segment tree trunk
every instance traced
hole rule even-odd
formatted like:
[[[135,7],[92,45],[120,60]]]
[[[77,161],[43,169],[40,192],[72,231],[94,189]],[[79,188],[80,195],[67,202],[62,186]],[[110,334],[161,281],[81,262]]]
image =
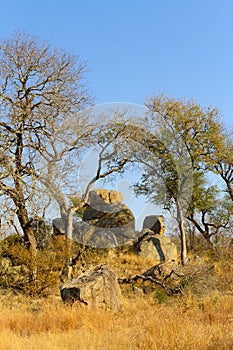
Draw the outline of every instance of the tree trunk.
[[[212,250],[213,248],[213,244],[210,239],[211,236],[210,235],[208,231],[207,232],[208,227],[208,225],[206,229],[203,229],[200,225],[195,219],[193,215],[189,215],[191,216],[187,216],[187,219],[195,225],[195,226],[202,235],[206,241],[208,245]]]
[[[65,264],[62,271],[61,276],[62,281],[71,279],[73,270],[72,261],[72,246],[73,240],[72,242],[73,236],[73,216],[74,210],[73,212],[72,208],[68,208],[68,206],[65,208],[61,206],[60,207],[60,211],[64,228],[66,238],[65,245],[65,252],[66,256],[65,260]]]
[[[181,263],[182,265],[186,265],[187,255],[186,235],[184,225],[184,219],[181,205],[180,204],[179,200],[178,199],[176,203],[177,207],[177,219],[179,224],[179,228],[181,237]]]
[[[70,266],[72,261],[72,248],[73,230],[73,213],[72,209],[69,209],[67,212],[66,217],[65,228],[65,232],[67,239],[67,260],[66,262],[67,266]]]
[[[227,188],[227,190],[230,196],[232,201],[233,201],[233,192],[232,185],[232,181],[227,180],[226,182]]]
[[[32,221],[30,220],[29,219],[27,211],[25,206],[24,199],[25,198],[20,198],[22,199],[17,199],[17,203],[15,203],[17,210],[17,216],[23,231],[26,244],[28,244],[33,257],[35,257],[37,253],[37,243],[34,232],[32,226]]]
[[[21,192],[21,196],[18,197],[13,199],[16,207],[17,209],[16,213],[20,224],[24,234],[24,238],[25,242],[27,245],[31,254],[31,272],[29,277],[31,281],[35,281],[35,280],[37,276],[37,266],[36,262],[37,250],[37,243],[34,232],[32,226],[32,220],[29,220],[29,219],[25,203],[25,199]]]
[[[66,217],[65,228],[65,232],[68,239],[71,240],[73,239],[73,211],[71,207],[67,212]]]
[[[14,194],[11,196],[14,203],[16,207],[16,213],[21,226],[23,231],[25,240],[28,245],[34,259],[37,253],[37,244],[36,240],[35,235],[32,228],[32,222],[29,218],[26,206],[26,201],[24,195],[23,187],[22,183],[23,175],[23,170],[24,168],[22,159],[23,157],[23,146],[24,148],[23,139],[24,125],[22,121],[19,130],[16,134],[16,139],[15,162],[15,171],[13,176],[14,180],[15,188]]]

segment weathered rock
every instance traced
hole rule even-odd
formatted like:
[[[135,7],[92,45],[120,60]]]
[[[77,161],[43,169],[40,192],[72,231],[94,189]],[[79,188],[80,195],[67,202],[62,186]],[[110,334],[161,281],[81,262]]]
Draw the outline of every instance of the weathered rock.
[[[65,235],[65,228],[61,218],[56,218],[52,220],[52,222],[53,230],[54,234],[59,235]]]
[[[173,260],[168,260],[167,262],[163,262],[159,264],[152,267],[143,273],[143,276],[147,277],[148,276],[158,280],[163,281],[167,279],[171,276],[173,271],[175,272],[175,271],[179,269],[179,265]]]
[[[133,228],[125,226],[122,227],[108,228],[97,227],[91,224],[83,222],[79,222],[75,224],[75,228],[73,232],[73,239],[78,242],[84,245],[99,248],[110,248],[117,247],[121,245],[127,244],[135,240],[138,236],[138,232],[133,229]]]
[[[128,244],[138,237],[138,232],[135,231],[135,219],[133,213],[126,205],[122,204],[123,197],[121,193],[117,191],[101,189],[103,190],[97,190],[89,192],[88,204],[86,204],[83,214],[83,221],[73,221],[73,239],[84,245],[92,246],[100,248],[109,248],[116,247],[120,245]],[[54,233],[64,235],[65,231],[61,218],[57,218],[53,220]]]
[[[109,205],[107,206],[109,207],[105,208],[105,211],[97,210],[96,209],[92,207],[88,207],[85,211],[83,216],[83,220],[94,226],[98,227],[107,228],[113,228],[118,227],[125,226],[133,228],[135,227],[135,219],[133,214],[131,210],[126,206],[121,204],[122,205]]]
[[[177,261],[177,249],[175,245],[168,236],[162,236],[151,231],[147,229],[146,228],[143,232],[142,237],[138,243],[138,254],[143,257],[153,259],[157,261],[160,261],[173,260]]]
[[[108,309],[121,310],[123,306],[121,290],[118,281],[117,276],[110,268],[105,265],[101,265],[94,268],[79,276],[78,278],[66,283],[60,287],[61,297],[64,303],[72,303],[77,302],[88,307],[92,307]]]
[[[77,223],[74,235],[79,241],[81,240],[77,237],[83,237],[83,242],[88,245],[93,245],[97,247],[103,247],[110,248],[129,243],[129,242],[134,240],[137,236],[137,232],[135,230],[135,219],[133,213],[126,205],[122,204],[122,194],[116,191],[102,190],[97,190],[95,191],[91,191],[89,195],[89,202],[83,214],[83,220],[81,223]]]
[[[164,235],[165,229],[164,218],[163,216],[153,215],[149,215],[151,216],[146,216],[143,223],[143,229],[149,229],[155,233],[156,234]]]
[[[123,200],[123,197],[121,193],[117,191],[113,190],[99,189],[98,190],[90,191],[88,198],[88,204],[93,207],[100,205],[107,204],[121,204]]]

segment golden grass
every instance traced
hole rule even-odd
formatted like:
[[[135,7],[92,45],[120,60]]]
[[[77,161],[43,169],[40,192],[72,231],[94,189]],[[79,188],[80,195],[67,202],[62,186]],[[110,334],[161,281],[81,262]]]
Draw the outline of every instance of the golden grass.
[[[20,297],[2,298],[0,305],[0,350],[37,350],[41,349],[56,350],[85,350],[127,350],[131,349],[154,350],[204,350],[233,349],[233,295],[222,296],[217,294],[216,295],[202,300],[197,300],[191,295],[182,298],[170,299],[168,303],[158,304],[153,296],[132,296],[124,301],[125,307],[123,312],[115,312],[96,310],[88,310],[76,306],[68,307],[62,304],[59,298],[54,297],[49,300],[33,300]]]
[[[142,294],[133,294],[131,287],[122,287],[124,298],[124,310],[120,312],[93,310],[87,310],[83,307],[63,305],[59,295],[51,295],[46,299],[35,299],[19,295],[10,295],[8,290],[5,296],[0,294],[0,350],[132,350],[233,350],[233,260],[226,260],[215,262],[214,275],[204,275],[201,280],[196,281],[185,289],[184,295],[173,297],[168,297],[163,293],[153,291],[146,295]],[[114,251],[92,263],[107,263],[121,277],[128,277],[144,271],[154,265],[153,261],[141,258],[132,252],[123,252]],[[58,291],[56,286],[54,292]]]

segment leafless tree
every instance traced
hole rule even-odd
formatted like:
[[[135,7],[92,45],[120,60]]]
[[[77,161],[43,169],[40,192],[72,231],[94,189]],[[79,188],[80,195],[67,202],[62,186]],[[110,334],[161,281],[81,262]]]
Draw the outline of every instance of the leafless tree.
[[[1,146],[0,166],[1,170],[0,185],[0,194],[10,199],[14,208],[26,241],[34,255],[36,254],[37,244],[33,230],[30,215],[29,198],[36,195],[41,168],[41,156],[53,151],[53,145],[59,141],[61,146],[69,141],[69,145],[65,148],[77,146],[81,139],[85,139],[87,132],[83,123],[85,119],[83,111],[90,105],[91,100],[84,83],[84,78],[86,71],[86,64],[81,63],[78,58],[64,51],[51,46],[48,42],[41,42],[36,38],[21,32],[13,34],[9,39],[0,41],[0,128]]]

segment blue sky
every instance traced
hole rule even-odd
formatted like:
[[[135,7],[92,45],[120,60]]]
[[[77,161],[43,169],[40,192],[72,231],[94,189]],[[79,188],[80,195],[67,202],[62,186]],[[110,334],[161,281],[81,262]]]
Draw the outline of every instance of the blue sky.
[[[87,77],[88,85],[96,100],[97,104],[113,102],[126,102],[142,105],[148,96],[160,93],[179,98],[193,98],[201,104],[207,106],[218,107],[222,115],[222,120],[228,127],[232,126],[233,106],[233,0],[227,0],[97,0],[43,0],[37,1],[25,0],[0,1],[0,37],[5,38],[16,30],[24,30],[29,33],[50,41],[55,45],[80,56],[81,60],[88,62],[89,72]],[[135,211],[139,207],[135,203]]]
[[[72,52],[79,55],[82,60],[88,61],[90,71],[87,77],[90,89],[93,93],[97,103],[110,102],[127,102],[143,104],[146,98],[153,93],[164,93],[170,96],[192,98],[204,105],[217,106],[220,110],[224,121],[228,126],[232,125],[233,105],[233,2],[229,0],[120,0],[116,1],[108,0],[68,0],[64,1],[42,0],[35,2],[28,0],[9,0],[0,2],[0,36],[5,38],[15,30],[25,30]]]

